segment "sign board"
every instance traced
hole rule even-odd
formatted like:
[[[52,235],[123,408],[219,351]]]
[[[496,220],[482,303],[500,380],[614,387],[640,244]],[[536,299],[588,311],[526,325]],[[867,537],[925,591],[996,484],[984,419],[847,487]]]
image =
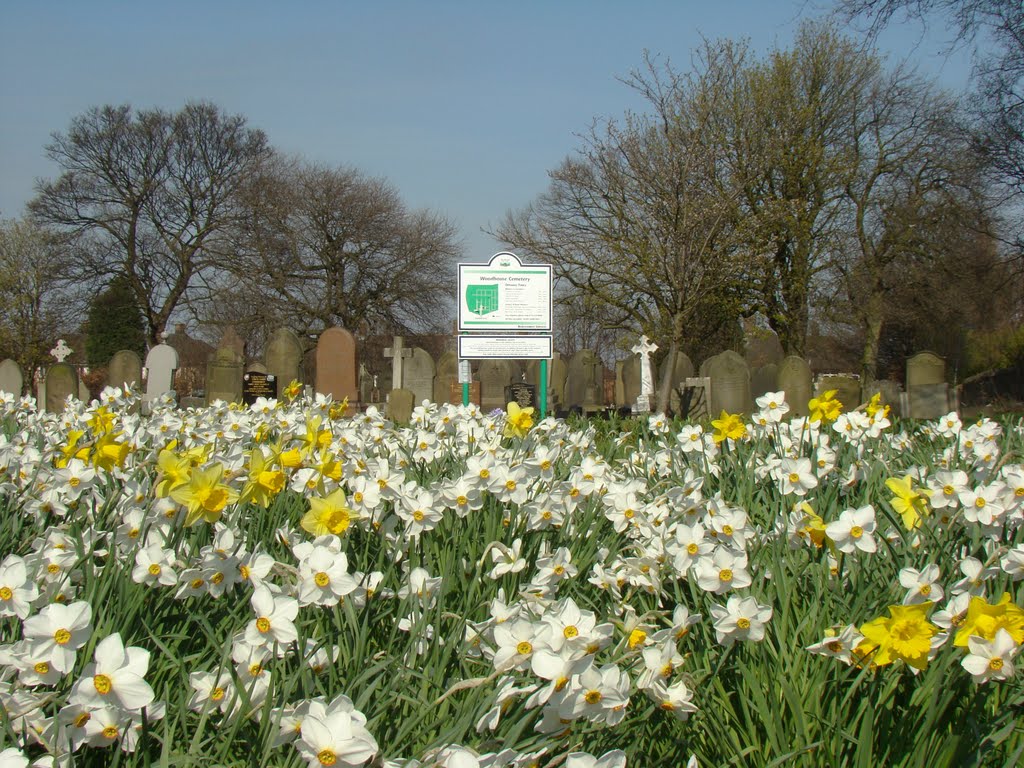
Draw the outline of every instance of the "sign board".
[[[552,355],[552,335],[524,335],[520,336],[506,335],[477,335],[463,335],[458,337],[458,354],[461,359],[506,359],[510,360],[537,359],[550,359]]]
[[[552,265],[524,265],[513,253],[501,252],[494,255],[487,264],[459,264],[459,331],[522,331],[549,332],[552,328]]]

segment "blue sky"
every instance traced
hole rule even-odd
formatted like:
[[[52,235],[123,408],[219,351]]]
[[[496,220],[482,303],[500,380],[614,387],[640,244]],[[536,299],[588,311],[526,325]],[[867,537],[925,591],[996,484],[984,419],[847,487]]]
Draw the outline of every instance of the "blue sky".
[[[274,147],[326,165],[348,165],[392,181],[410,207],[435,209],[458,224],[468,261],[486,260],[500,246],[480,230],[498,222],[507,211],[525,206],[547,187],[547,171],[571,154],[592,120],[643,107],[618,78],[641,64],[644,50],[666,56],[682,70],[702,38],[748,38],[755,51],[787,45],[801,20],[821,16],[832,4],[824,0],[678,0],[674,2],[529,2],[285,2],[186,0],[170,3],[49,0],[42,2],[3,0],[0,13],[0,217],[18,217],[33,193],[34,180],[57,175],[43,151],[51,133],[65,130],[72,117],[95,105],[127,103],[176,110],[188,100],[209,100],[266,132]],[[970,67],[964,51],[944,56],[944,31],[909,26],[890,29],[880,41],[881,52],[910,61],[953,91],[965,88]]]

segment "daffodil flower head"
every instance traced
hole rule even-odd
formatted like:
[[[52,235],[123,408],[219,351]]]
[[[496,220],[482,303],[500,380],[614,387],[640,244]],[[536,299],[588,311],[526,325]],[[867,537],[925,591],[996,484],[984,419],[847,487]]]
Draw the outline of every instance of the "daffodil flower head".
[[[983,597],[972,597],[969,602],[966,616],[954,639],[954,646],[967,647],[970,637],[978,637],[990,641],[995,639],[997,632],[1001,629],[1006,630],[1017,645],[1024,643],[1024,610],[1011,601],[1011,594],[1005,591],[998,602],[989,604]]]
[[[348,529],[353,521],[359,519],[360,515],[348,506],[344,492],[340,487],[325,498],[310,497],[310,509],[303,518],[300,524],[303,529],[315,536],[320,536],[328,534],[343,535]]]
[[[196,468],[192,472],[188,482],[171,490],[170,495],[173,500],[186,506],[188,510],[185,521],[185,526],[190,526],[203,519],[211,523],[218,521],[226,506],[238,500],[239,492],[222,482],[224,470],[223,464],[215,463],[205,468]]]
[[[854,657],[866,659],[875,666],[885,666],[899,659],[921,671],[927,666],[932,638],[939,632],[939,628],[928,620],[927,615],[934,604],[930,601],[912,605],[893,605],[888,607],[889,617],[880,617],[866,623],[859,629],[865,639],[855,648]]]
[[[291,402],[302,393],[302,384],[296,379],[294,379],[284,388],[283,393],[284,398]]]
[[[842,405],[835,397],[837,390],[827,390],[818,397],[813,398],[809,401],[808,406],[810,412],[809,421],[813,423],[818,422],[830,423],[834,421],[840,416],[842,409]]]
[[[739,414],[730,414],[722,409],[719,419],[713,420],[712,425],[714,429],[713,435],[713,439],[716,445],[721,443],[727,439],[732,440],[738,440],[743,438],[746,433],[746,426]]]
[[[929,512],[928,502],[929,490],[921,488],[915,488],[912,476],[908,475],[902,478],[890,478],[886,480],[886,487],[896,495],[889,501],[894,510],[901,515],[905,526],[908,530],[912,530],[920,526],[922,520]]]
[[[508,402],[506,410],[506,419],[503,433],[505,437],[524,437],[532,427],[534,423],[533,421],[534,407],[521,408],[516,402]]]

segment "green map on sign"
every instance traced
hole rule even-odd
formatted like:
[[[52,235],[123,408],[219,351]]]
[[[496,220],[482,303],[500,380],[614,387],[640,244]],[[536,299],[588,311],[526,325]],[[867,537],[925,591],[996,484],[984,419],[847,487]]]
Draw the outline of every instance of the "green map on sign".
[[[466,300],[469,311],[480,316],[497,311],[498,307],[498,284],[493,285],[469,285],[466,289]]]

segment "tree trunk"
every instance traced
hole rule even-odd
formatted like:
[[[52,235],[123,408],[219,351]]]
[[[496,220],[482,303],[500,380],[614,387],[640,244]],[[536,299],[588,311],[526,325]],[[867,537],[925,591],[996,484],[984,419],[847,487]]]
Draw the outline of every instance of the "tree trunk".
[[[865,304],[862,319],[865,335],[861,361],[861,373],[862,387],[865,387],[877,378],[877,363],[883,319],[883,295],[875,289],[871,294]]]
[[[677,312],[673,317],[672,328],[672,337],[668,352],[662,364],[663,368],[659,386],[655,410],[656,413],[666,414],[668,410],[672,388],[672,379],[679,352],[679,344],[682,333],[683,319],[682,313]]]

